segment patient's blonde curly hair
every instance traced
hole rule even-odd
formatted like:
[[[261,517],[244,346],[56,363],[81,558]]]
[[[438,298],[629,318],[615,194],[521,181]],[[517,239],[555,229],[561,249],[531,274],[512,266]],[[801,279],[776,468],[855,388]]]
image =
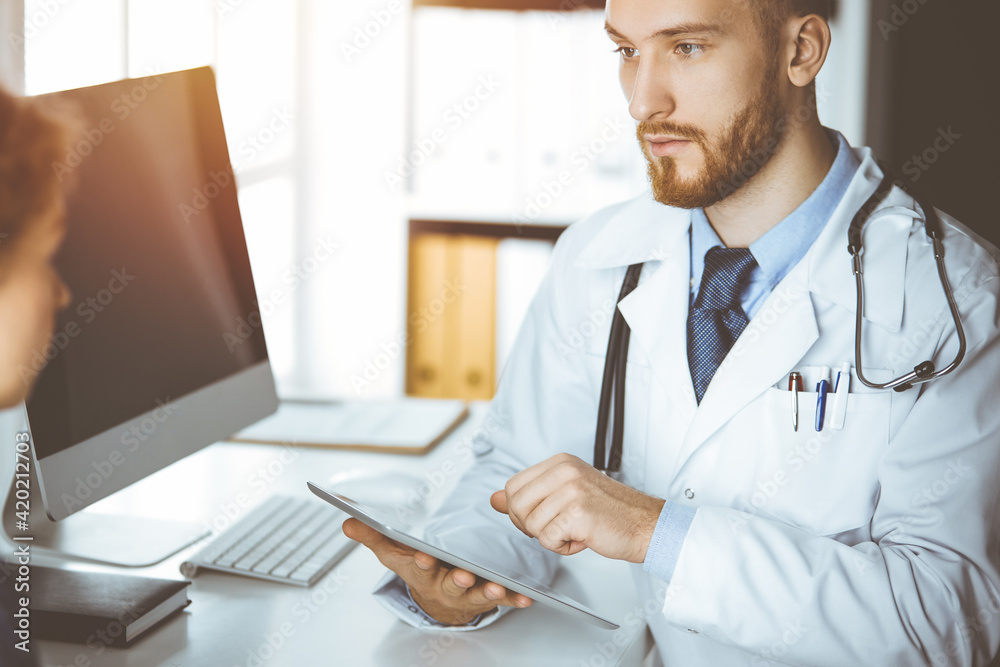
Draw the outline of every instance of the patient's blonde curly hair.
[[[34,99],[16,97],[0,87],[0,235],[0,240],[15,237],[26,222],[45,212],[55,198],[61,196],[59,182],[53,165],[64,157],[69,133],[68,126]]]

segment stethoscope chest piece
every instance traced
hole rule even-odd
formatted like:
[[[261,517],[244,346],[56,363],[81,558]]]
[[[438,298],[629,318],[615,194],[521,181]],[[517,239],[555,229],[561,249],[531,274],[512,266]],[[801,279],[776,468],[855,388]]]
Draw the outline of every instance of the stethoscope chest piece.
[[[855,340],[855,368],[859,381],[871,388],[904,391],[916,385],[939,378],[953,371],[963,361],[966,351],[966,338],[959,311],[946,271],[944,261],[943,226],[937,212],[917,195],[913,197],[923,212],[926,234],[933,246],[940,281],[948,303],[959,341],[959,347],[955,359],[943,369],[937,371],[931,359],[917,364],[912,371],[885,383],[874,383],[865,376],[862,363],[864,295],[863,264],[863,234],[865,224],[889,195],[897,181],[893,179],[885,165],[881,165],[885,175],[875,192],[859,210],[852,221],[848,231],[849,242],[848,249],[852,259],[852,269],[856,279],[857,297]],[[612,478],[622,482],[621,468],[623,447],[626,369],[631,330],[616,306],[610,331],[600,396],[594,450],[594,466]],[[618,299],[619,303],[638,286],[643,264],[634,264],[627,269]],[[609,439],[610,452],[606,457]]]

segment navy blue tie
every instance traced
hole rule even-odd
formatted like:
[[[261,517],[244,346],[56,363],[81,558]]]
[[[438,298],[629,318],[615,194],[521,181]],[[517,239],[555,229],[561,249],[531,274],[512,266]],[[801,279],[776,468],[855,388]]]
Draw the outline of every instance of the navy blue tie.
[[[740,304],[740,297],[746,281],[757,262],[748,249],[715,247],[706,252],[704,269],[698,296],[689,312],[687,327],[689,365],[697,400],[699,404],[718,368],[749,322]]]

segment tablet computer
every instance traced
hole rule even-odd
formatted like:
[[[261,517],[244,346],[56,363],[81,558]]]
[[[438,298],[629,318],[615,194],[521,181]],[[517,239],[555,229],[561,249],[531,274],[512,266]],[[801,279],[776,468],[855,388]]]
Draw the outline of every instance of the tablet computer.
[[[619,629],[619,625],[605,618],[581,603],[553,590],[525,573],[512,571],[507,567],[479,554],[456,553],[414,537],[398,527],[398,523],[389,514],[358,503],[340,494],[326,490],[308,481],[307,487],[316,495],[389,538],[407,546],[430,555],[454,567],[458,567],[526,596],[535,601],[576,617],[589,623],[605,629]]]

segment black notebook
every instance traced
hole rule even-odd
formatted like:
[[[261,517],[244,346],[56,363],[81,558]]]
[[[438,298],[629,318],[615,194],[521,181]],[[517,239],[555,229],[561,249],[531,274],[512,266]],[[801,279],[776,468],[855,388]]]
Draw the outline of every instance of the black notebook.
[[[166,618],[189,605],[186,588],[191,582],[112,574],[61,570],[33,566],[30,577],[30,590],[25,594],[28,598],[33,638],[124,647]]]

